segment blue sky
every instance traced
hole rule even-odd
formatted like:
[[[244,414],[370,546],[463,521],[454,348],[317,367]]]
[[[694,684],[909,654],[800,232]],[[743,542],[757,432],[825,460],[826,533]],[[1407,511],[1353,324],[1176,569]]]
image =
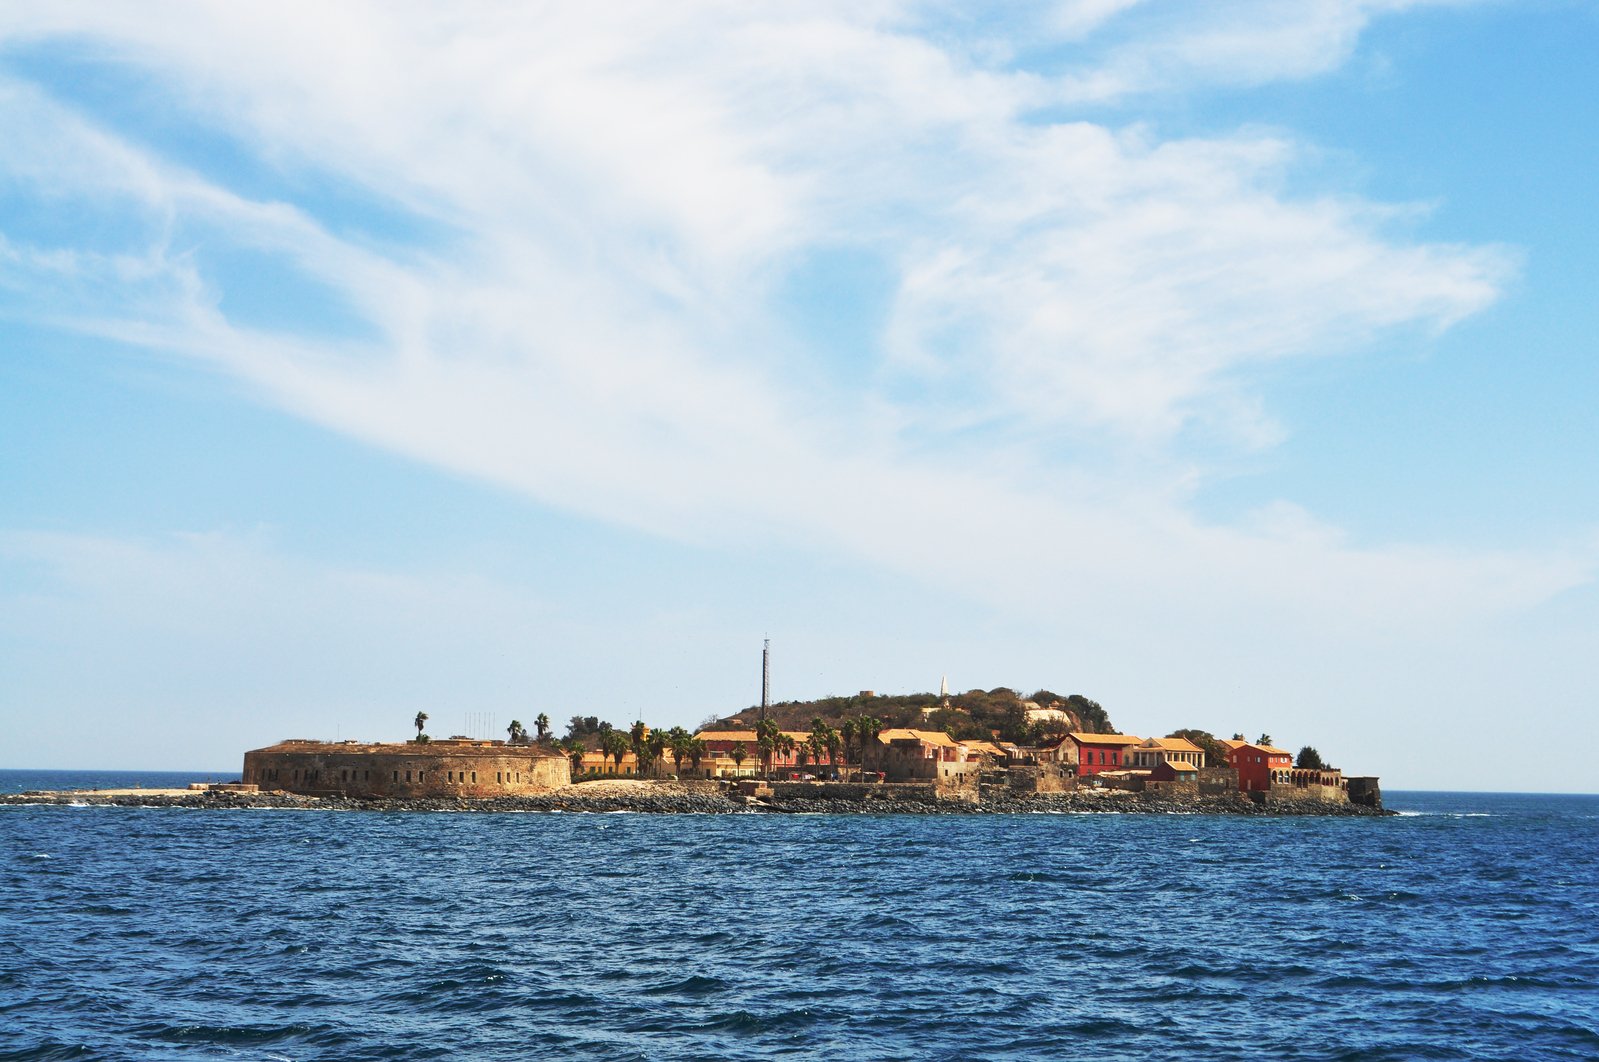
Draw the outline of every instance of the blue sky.
[[[0,653],[0,766],[228,769],[245,749],[290,736],[400,737],[419,708],[451,731],[468,712],[694,723],[756,697],[760,638],[773,637],[777,695],[1009,685],[1090,695],[1128,732],[1265,730],[1401,787],[1596,790],[1593,649],[1599,631],[1595,251],[1589,178],[1599,163],[1594,7],[1577,3],[1068,1],[1005,10],[908,3],[521,10],[517,5],[278,7],[13,5],[0,22]],[[1496,728],[1510,722],[1548,741],[1548,765],[1526,778],[1461,778]]]

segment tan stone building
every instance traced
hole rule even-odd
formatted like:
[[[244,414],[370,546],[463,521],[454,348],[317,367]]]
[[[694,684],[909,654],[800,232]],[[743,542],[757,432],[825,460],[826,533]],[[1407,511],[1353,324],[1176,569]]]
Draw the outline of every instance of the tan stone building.
[[[1140,769],[1151,769],[1163,763],[1185,763],[1197,768],[1204,766],[1204,752],[1200,747],[1183,738],[1149,738],[1131,749],[1131,766]]]

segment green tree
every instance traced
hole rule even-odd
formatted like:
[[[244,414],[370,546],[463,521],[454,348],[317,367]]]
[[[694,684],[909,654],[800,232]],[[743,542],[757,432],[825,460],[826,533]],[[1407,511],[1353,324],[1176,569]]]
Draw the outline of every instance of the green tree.
[[[757,739],[756,743],[758,756],[763,778],[769,776],[773,760],[777,750],[781,731],[776,722],[770,719],[765,719],[757,723],[756,730]]]
[[[859,717],[857,721],[857,730],[861,746],[861,767],[864,772],[866,753],[868,746],[874,747],[878,737],[884,729],[883,723],[875,717],[867,715]]]
[[[414,718],[413,723],[418,732],[418,736],[415,740],[419,743],[425,742],[426,736],[423,732],[424,727],[429,718],[427,713],[419,711]]]
[[[551,729],[551,723],[548,715],[541,711],[535,720],[535,727],[538,739],[541,743],[549,737]]]
[[[735,764],[736,769],[740,770],[743,762],[748,756],[748,750],[744,742],[740,741],[734,744],[728,754]]]
[[[614,728],[606,730],[602,739],[602,752],[615,760],[615,772],[620,773],[621,761],[632,747],[628,735]]]
[[[569,739],[560,745],[571,761],[573,778],[582,773],[582,759],[588,750],[584,742],[576,739]]]
[[[691,737],[687,745],[688,750],[687,754],[693,770],[698,771],[703,757],[708,754],[708,748],[704,740],[698,737]]]
[[[1257,746],[1268,746],[1272,745],[1272,736],[1267,733],[1262,733],[1255,743]]]
[[[691,751],[692,737],[684,727],[677,726],[672,728],[666,735],[667,747],[673,759],[676,773],[682,774],[682,761],[689,756]]]
[[[525,743],[527,738],[526,732],[519,720],[513,719],[507,729],[510,744],[518,744]]]
[[[838,728],[844,747],[844,757],[846,765],[851,761],[851,747],[859,731],[859,722],[857,717],[846,717]]]
[[[1301,748],[1297,756],[1296,767],[1306,769],[1314,769],[1318,770],[1325,769],[1325,764],[1317,749],[1308,745]]]
[[[629,731],[630,748],[641,762],[644,757],[644,744],[651,729],[641,720],[637,720],[631,727]]]
[[[650,732],[644,743],[652,765],[661,761],[666,754],[669,746],[667,735],[658,730]]]

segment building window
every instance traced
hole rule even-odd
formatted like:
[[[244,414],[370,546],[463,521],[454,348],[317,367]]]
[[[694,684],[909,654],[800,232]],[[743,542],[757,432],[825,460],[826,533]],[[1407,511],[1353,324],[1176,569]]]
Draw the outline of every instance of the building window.
[[[393,770],[393,781],[398,782],[399,780],[399,774],[398,770]]]
[[[409,782],[412,780],[412,773],[409,769],[406,772],[406,781]]]
[[[474,784],[477,781],[476,772],[471,772],[471,779]]]

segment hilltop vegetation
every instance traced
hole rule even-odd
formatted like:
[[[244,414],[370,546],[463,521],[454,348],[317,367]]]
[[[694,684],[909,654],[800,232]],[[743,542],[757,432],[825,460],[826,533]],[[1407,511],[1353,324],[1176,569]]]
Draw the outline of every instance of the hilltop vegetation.
[[[1009,688],[999,687],[992,690],[973,690],[949,696],[947,708],[936,693],[838,696],[804,701],[785,701],[771,705],[767,714],[785,730],[808,731],[817,717],[836,727],[845,719],[866,716],[879,720],[885,728],[911,727],[946,732],[958,739],[996,739],[1030,745],[1075,730],[1097,733],[1116,733],[1104,707],[1080,694],[1064,696],[1042,689],[1025,698]],[[759,718],[759,706],[752,706],[732,715],[713,717],[705,721],[700,729],[747,729]],[[1031,709],[1054,710],[1060,716],[1027,718]]]

